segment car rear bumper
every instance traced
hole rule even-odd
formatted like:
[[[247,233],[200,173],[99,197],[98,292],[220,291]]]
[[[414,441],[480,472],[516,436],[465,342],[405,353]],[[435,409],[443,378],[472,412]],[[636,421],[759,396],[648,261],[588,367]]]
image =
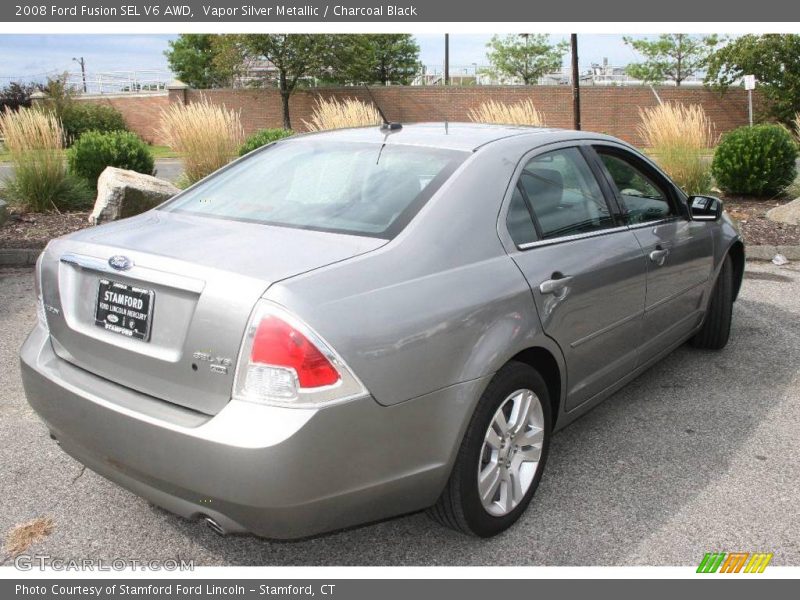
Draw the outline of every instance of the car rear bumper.
[[[443,489],[471,411],[487,380],[483,379],[463,383],[390,407],[382,407],[369,397],[319,410],[279,408],[232,400],[213,418],[139,393],[79,369],[55,355],[47,332],[37,324],[21,350],[22,379],[28,400],[67,453],[98,473],[173,513],[191,519],[209,516],[226,532],[250,532],[267,537],[283,539],[303,537],[418,510],[433,504]]]

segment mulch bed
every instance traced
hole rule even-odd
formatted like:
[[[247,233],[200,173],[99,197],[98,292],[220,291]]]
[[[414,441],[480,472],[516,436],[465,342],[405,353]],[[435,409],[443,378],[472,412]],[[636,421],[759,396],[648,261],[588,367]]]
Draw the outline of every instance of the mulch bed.
[[[43,248],[50,239],[88,227],[88,212],[58,213],[20,213],[11,209],[9,220],[0,227],[0,249],[25,248],[32,249]],[[738,222],[742,235],[748,245],[800,245],[800,227],[773,222],[766,218],[766,212],[770,209],[790,201],[790,199],[772,199],[768,200],[747,198],[723,197],[726,211]]]
[[[11,209],[9,218],[0,228],[0,249],[34,249],[43,248],[47,243],[51,239],[89,226],[88,220],[89,212],[53,213],[21,213]]]
[[[791,201],[791,198],[775,199],[762,199],[727,197],[723,197],[724,208],[738,222],[741,234],[748,245],[800,245],[800,226],[791,225],[774,222],[766,218],[766,213],[771,209]]]

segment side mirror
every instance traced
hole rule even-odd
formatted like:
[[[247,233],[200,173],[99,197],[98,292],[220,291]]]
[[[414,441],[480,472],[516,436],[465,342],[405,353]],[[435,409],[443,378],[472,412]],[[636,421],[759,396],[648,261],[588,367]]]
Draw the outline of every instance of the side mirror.
[[[717,221],[722,217],[723,211],[723,202],[718,198],[710,196],[702,196],[698,195],[689,197],[688,201],[690,213],[692,220],[703,221]]]

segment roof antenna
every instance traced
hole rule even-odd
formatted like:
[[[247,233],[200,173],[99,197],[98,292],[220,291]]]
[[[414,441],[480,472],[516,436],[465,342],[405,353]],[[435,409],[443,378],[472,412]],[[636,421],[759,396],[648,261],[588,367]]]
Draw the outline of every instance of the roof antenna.
[[[402,129],[402,124],[398,122],[390,122],[376,100],[372,92],[367,83],[363,83],[363,84],[369,95],[372,102],[376,108],[382,120],[381,130],[387,132],[394,132]]]

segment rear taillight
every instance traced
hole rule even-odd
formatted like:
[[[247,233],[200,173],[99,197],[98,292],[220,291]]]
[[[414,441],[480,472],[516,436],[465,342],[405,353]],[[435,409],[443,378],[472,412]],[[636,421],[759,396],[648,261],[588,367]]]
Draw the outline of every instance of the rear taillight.
[[[314,388],[337,384],[340,379],[338,371],[316,346],[302,333],[275,315],[265,315],[257,326],[251,351],[250,363],[254,365],[267,365],[295,371],[300,388]]]
[[[305,324],[285,309],[268,301],[261,301],[254,312],[246,332],[239,358],[234,386],[234,398],[269,404],[300,407],[316,407],[326,404],[343,401],[366,395],[365,388],[330,346]]]

